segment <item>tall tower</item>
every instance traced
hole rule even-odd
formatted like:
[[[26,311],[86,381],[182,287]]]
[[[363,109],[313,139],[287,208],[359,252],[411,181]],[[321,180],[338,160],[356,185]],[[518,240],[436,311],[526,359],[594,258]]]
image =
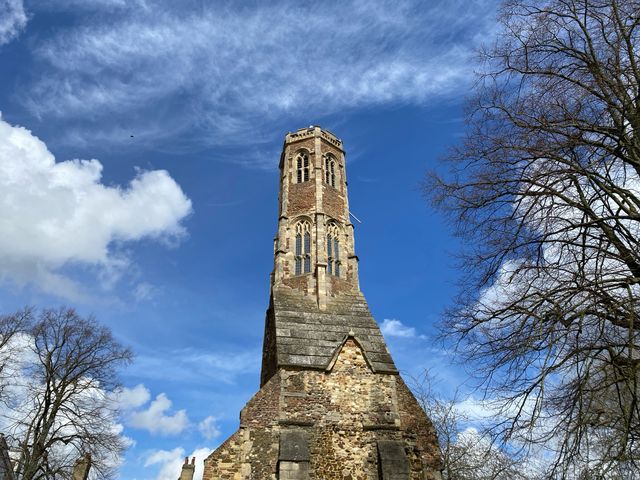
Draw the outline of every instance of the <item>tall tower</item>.
[[[274,244],[274,267],[271,277],[270,303],[266,315],[260,390],[240,412],[240,429],[205,460],[204,480],[225,479],[348,480],[434,480],[440,478],[440,458],[436,435],[432,425],[399,375],[377,324],[371,315],[359,287],[358,262],[354,246],[354,230],[349,214],[344,151],[342,141],[326,130],[312,126],[286,135],[280,161],[280,183],[278,229]]]

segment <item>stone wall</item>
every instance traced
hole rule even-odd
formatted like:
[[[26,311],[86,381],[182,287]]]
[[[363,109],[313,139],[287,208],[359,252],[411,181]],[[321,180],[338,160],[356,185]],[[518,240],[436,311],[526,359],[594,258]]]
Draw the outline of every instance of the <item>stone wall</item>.
[[[344,224],[348,221],[348,218],[344,218],[346,213],[344,196],[335,188],[325,184],[323,184],[323,193],[322,198],[323,202],[322,206],[324,213]]]
[[[240,413],[240,429],[228,439],[205,460],[203,480],[247,480],[270,479],[275,478],[277,463],[278,439],[278,421],[280,386],[280,375],[274,375],[249,401]]]
[[[329,371],[280,369],[247,404],[241,413],[240,430],[206,459],[204,480],[254,480],[306,478],[313,480],[378,480],[380,471],[378,445],[380,441],[393,441],[401,445],[409,465],[406,480],[430,480],[438,478],[440,466],[434,429],[398,374],[375,373],[371,368],[362,349],[355,339],[349,338],[336,354]],[[309,458],[300,462],[282,461],[280,474],[278,459],[283,447],[279,444],[280,438],[293,432],[299,438],[306,439]]]
[[[413,394],[407,386],[401,377],[398,376],[396,383],[396,388],[398,399],[398,406],[401,422],[406,431],[410,432],[417,449],[420,453],[423,465],[429,469],[438,471],[442,468],[440,452],[434,427],[430,422],[421,421],[426,415]]]
[[[309,282],[312,278],[313,274],[306,274],[295,276],[289,277],[285,277],[282,281],[283,284],[291,288],[303,293],[307,291],[309,287]],[[294,266],[287,262],[286,271],[293,270]]]
[[[288,205],[288,215],[292,218],[298,215],[304,214],[308,214],[315,210],[315,183],[311,181],[300,183],[292,183],[289,188]]]
[[[345,260],[342,265],[343,269],[342,277],[330,276],[329,279],[329,286],[328,293],[335,295],[351,292],[356,290],[352,281],[353,271]]]

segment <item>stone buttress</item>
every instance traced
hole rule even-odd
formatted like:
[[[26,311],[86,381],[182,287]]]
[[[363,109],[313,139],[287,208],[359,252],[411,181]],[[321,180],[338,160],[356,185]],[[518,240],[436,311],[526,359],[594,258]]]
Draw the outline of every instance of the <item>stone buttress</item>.
[[[205,460],[204,480],[265,480],[269,479],[360,480],[435,480],[440,478],[440,453],[434,428],[399,374],[359,286],[357,257],[354,250],[353,226],[350,221],[343,144],[334,135],[318,127],[310,127],[287,134],[281,157],[278,232],[274,242],[274,268],[271,278],[270,304],[266,316],[260,389],[241,411],[239,429]]]

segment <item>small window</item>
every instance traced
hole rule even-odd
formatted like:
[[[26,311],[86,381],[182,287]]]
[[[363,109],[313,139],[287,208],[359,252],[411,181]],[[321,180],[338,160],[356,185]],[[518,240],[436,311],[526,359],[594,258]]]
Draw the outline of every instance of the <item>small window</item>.
[[[329,223],[327,229],[327,271],[328,273],[339,277],[341,272],[340,254],[339,237],[339,229],[337,225],[333,223]]]
[[[311,230],[309,222],[301,221],[296,224],[295,230],[296,234],[295,239],[295,275],[300,275],[304,273],[311,273],[311,260],[310,256],[311,250]]]
[[[304,152],[300,152],[296,157],[296,183],[308,182],[309,178],[309,158],[308,154]]]
[[[336,182],[336,173],[335,175],[336,167],[336,162],[331,156],[327,155],[325,158],[325,183],[335,188]]]

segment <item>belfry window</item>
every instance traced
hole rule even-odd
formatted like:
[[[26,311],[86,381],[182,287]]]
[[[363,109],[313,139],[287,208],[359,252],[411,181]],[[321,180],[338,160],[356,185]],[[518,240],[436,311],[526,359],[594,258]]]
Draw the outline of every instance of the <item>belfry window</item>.
[[[309,178],[309,158],[308,154],[304,152],[300,152],[296,157],[296,173],[297,171],[296,179],[296,183],[308,182]]]
[[[336,182],[336,176],[335,172],[336,168],[336,162],[331,156],[327,155],[324,159],[325,159],[325,183],[335,188]]]
[[[340,250],[339,239],[339,230],[336,224],[330,223],[327,228],[327,237],[326,241],[327,247],[327,271],[328,273],[339,277],[341,273]]]
[[[296,224],[295,231],[296,234],[295,239],[295,275],[300,275],[304,273],[311,273],[311,259],[310,255],[311,251],[311,239],[310,226],[309,222],[301,221]]]

